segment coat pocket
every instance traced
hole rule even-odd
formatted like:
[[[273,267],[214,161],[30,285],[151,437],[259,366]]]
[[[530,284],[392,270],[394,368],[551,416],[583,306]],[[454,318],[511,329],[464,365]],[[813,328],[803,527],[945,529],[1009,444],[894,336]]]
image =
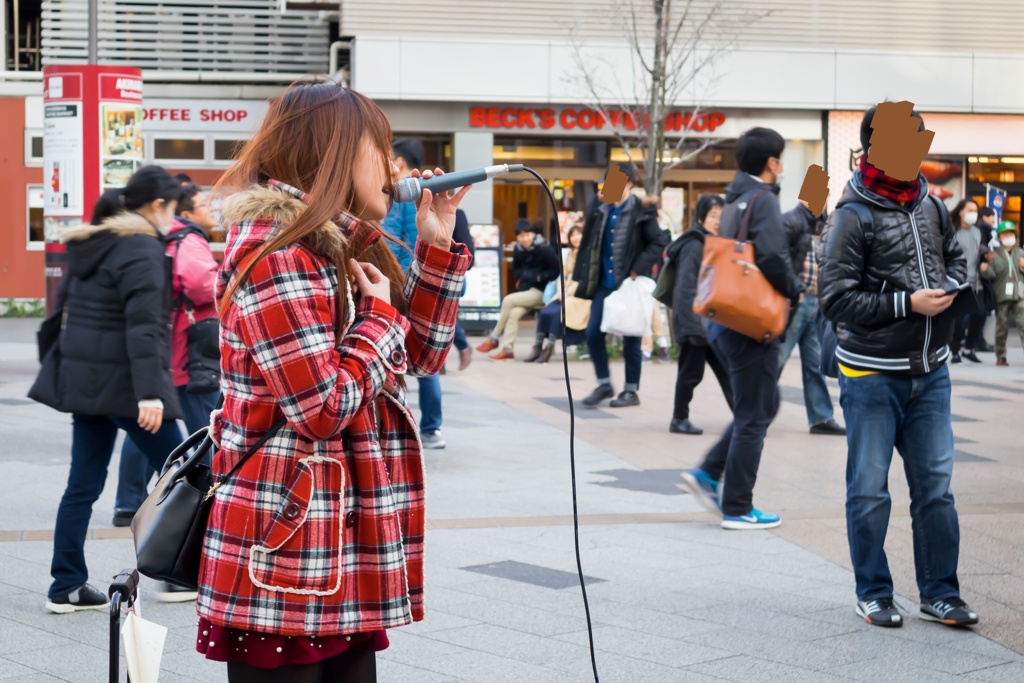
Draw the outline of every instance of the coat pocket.
[[[344,507],[345,475],[341,461],[317,456],[300,460],[282,498],[269,518],[257,543],[249,549],[249,576],[254,585],[269,591],[308,595],[327,596],[335,594],[341,587],[342,522]]]

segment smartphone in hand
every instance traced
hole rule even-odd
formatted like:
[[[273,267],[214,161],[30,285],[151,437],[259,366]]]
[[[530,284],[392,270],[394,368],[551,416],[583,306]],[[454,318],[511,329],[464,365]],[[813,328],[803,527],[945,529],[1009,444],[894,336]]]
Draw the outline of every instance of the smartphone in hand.
[[[969,288],[969,283],[960,284],[948,278],[942,289],[946,296],[954,296],[960,292]]]

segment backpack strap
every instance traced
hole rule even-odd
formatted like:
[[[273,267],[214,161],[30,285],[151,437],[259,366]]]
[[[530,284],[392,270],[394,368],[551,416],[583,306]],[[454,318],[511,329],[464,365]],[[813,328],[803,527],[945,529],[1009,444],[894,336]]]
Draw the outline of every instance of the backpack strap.
[[[875,234],[873,216],[869,207],[864,202],[852,202],[845,204],[840,208],[852,210],[856,215],[860,224],[865,243],[869,251],[874,240]]]
[[[175,249],[174,254],[171,258],[172,262],[172,279],[176,269],[177,258],[180,251],[181,242],[188,236],[194,234],[199,236],[208,241],[207,235],[199,229],[192,226],[186,226],[184,229],[176,231],[163,238],[166,245],[175,244]],[[172,300],[172,304],[175,309],[181,306],[183,306],[190,325],[195,323],[194,311],[194,307],[192,303],[184,293],[184,288],[183,283],[179,282],[179,295]]]
[[[951,220],[948,211],[941,199],[929,193],[927,197],[932,200],[935,206],[940,222],[941,231],[944,236],[952,230]]]

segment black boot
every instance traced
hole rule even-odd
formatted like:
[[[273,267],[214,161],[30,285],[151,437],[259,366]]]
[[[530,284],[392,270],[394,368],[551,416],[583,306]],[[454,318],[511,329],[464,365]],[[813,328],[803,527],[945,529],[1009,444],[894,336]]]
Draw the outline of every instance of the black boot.
[[[550,361],[554,351],[555,346],[555,342],[549,342],[543,346],[542,351],[540,357],[537,362],[542,364],[546,364]]]
[[[533,347],[530,353],[526,359],[524,359],[524,362],[529,363],[533,363],[537,362],[541,355],[542,349],[541,343],[536,343]]]

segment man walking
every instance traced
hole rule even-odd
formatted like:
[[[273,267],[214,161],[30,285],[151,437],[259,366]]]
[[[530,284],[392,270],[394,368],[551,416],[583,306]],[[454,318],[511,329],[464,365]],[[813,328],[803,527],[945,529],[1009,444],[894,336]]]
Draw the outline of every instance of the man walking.
[[[421,418],[419,426],[422,445],[424,449],[442,449],[447,446],[441,432],[442,418],[442,395],[439,375],[427,377],[417,377]],[[401,243],[387,242],[405,272],[411,267],[413,251],[418,234],[415,222],[416,207],[414,203],[403,203],[395,202],[391,210],[381,223],[381,227]],[[392,144],[393,160],[398,170],[399,179],[409,177],[412,170],[422,167],[424,156],[423,145],[416,139],[399,139]]]
[[[764,343],[728,329],[714,322],[708,322],[708,340],[728,368],[733,391],[733,420],[719,441],[706,456],[700,467],[683,473],[683,483],[708,510],[722,514],[722,528],[738,530],[775,528],[781,524],[780,516],[760,511],[753,504],[753,492],[766,433],[778,410],[779,400],[777,384],[780,348],[779,339]],[[777,197],[783,169],[782,156],[786,142],[778,132],[765,128],[753,128],[739,137],[735,150],[739,168],[735,178],[726,189],[726,204],[718,234],[735,238],[744,214],[750,211],[749,238],[754,248],[756,264],[770,284],[786,298],[795,301],[803,289],[791,262],[788,239],[783,225]]]
[[[950,487],[955,453],[950,408],[951,382],[946,362],[955,320],[944,313],[956,297],[944,293],[967,280],[966,263],[944,205],[929,194],[927,182],[921,173],[912,182],[893,178],[868,162],[875,107],[863,117],[860,134],[864,155],[828,223],[821,267],[820,286],[823,314],[836,325],[842,408],[848,428],[847,494],[846,509],[848,537],[856,584],[857,614],[874,626],[899,627],[904,621],[893,600],[893,583],[884,548],[891,506],[887,480],[894,448],[901,454],[910,489],[913,543],[922,618],[953,626],[976,624],[979,616],[961,599],[957,571],[960,539],[958,517]],[[850,205],[856,203],[870,211],[871,225],[864,225]]]
[[[815,245],[825,216],[815,216],[809,208],[807,202],[801,200],[797,206],[783,215],[782,220],[788,235],[791,260],[795,271],[803,283],[804,291],[791,321],[787,329],[781,346],[778,371],[780,376],[795,347],[799,344],[804,400],[811,434],[824,435],[844,435],[847,431],[835,421],[833,404],[825,377],[820,368],[821,343],[819,332],[821,315],[818,296],[817,281],[818,268]]]
[[[625,379],[623,390],[617,397],[611,381],[605,334],[601,330],[605,300],[620,287],[627,278],[650,277],[654,266],[659,263],[671,236],[658,225],[656,201],[642,201],[631,193],[636,181],[636,168],[630,163],[617,163],[618,168],[628,177],[620,197],[609,198],[614,203],[605,203],[602,196],[594,198],[588,207],[573,277],[579,284],[575,297],[592,300],[589,323],[586,332],[586,341],[599,385],[583,402],[587,407],[596,407],[610,398],[610,407],[627,407],[640,405],[638,394],[643,357],[641,337],[624,337]]]

